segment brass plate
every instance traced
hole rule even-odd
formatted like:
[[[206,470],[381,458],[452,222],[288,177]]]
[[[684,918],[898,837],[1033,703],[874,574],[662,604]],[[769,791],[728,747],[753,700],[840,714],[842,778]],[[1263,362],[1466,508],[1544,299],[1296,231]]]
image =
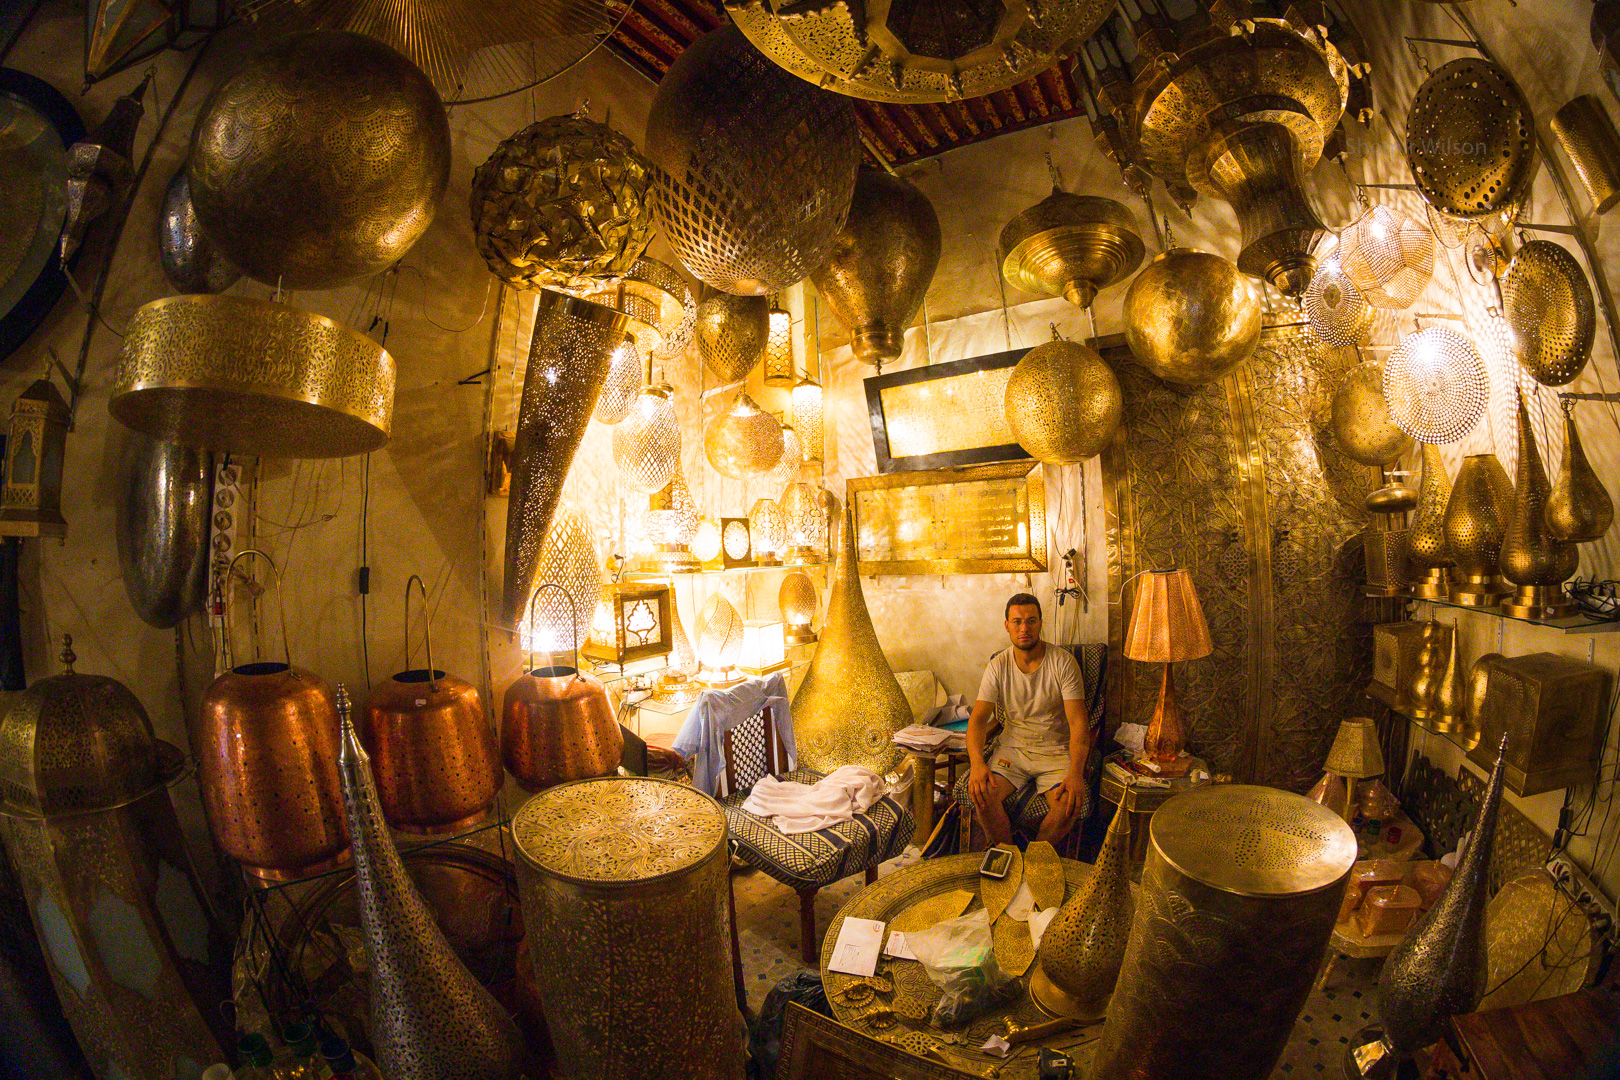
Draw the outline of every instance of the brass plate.
[[[931,469],[1030,458],[1029,454],[1019,445],[1007,421],[1003,402],[1011,371],[1029,350],[1020,349],[875,376],[863,380],[879,473]]]
[[[1021,976],[1027,971],[1034,958],[1035,952],[1027,922],[1004,915],[995,922],[992,932],[995,958],[1003,974],[1013,977]]]
[[[1062,902],[1064,882],[1064,874],[1061,860],[1054,846],[1048,842],[1038,841],[1030,843],[1024,853],[1023,864],[1024,880],[1029,886],[1037,908],[1044,910],[1059,906]]]
[[[980,876],[980,895],[991,924],[995,924],[1017,893],[1023,879],[1023,854],[1015,847],[998,844],[998,849],[1009,851],[1013,857],[1009,871],[1002,879]]]
[[[1274,788],[1251,785],[1218,785],[1194,790],[1166,803],[1152,817],[1149,841],[1177,872],[1218,890],[1248,897],[1291,896],[1339,885],[1356,860],[1357,841],[1349,825],[1334,812],[1303,797]]]
[[[975,898],[975,893],[966,889],[958,889],[925,899],[908,908],[889,922],[888,930],[904,933],[912,933],[927,929],[943,921],[958,917],[965,913]]]
[[[1480,1009],[1497,1009],[1576,992],[1588,986],[1597,973],[1604,952],[1591,920],[1561,891],[1545,871],[1538,870],[1508,881],[1490,900],[1485,910],[1489,994],[1480,1001]]]
[[[954,470],[890,474],[849,479],[847,486],[855,516],[857,551],[861,574],[945,574],[1043,571],[1047,568],[1044,471],[1037,462],[1011,462]]]

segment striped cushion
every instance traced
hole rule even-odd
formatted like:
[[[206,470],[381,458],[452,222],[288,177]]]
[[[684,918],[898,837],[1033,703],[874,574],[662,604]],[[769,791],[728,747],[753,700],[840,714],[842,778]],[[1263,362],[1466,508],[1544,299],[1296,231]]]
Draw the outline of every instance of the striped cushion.
[[[811,833],[788,835],[777,830],[769,820],[741,809],[748,792],[740,792],[720,799],[734,854],[782,883],[799,890],[820,888],[901,854],[912,837],[916,824],[909,810],[889,795],[879,799],[866,811],[845,822]],[[810,770],[796,770],[782,778],[805,784],[813,784],[824,775]]]

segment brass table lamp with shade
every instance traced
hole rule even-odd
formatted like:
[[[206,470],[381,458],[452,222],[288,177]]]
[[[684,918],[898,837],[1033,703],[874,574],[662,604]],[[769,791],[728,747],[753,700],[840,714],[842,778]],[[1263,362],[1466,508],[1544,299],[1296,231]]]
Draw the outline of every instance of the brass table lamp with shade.
[[[1183,713],[1175,694],[1171,663],[1205,657],[1212,652],[1212,641],[1190,571],[1182,568],[1160,571],[1145,571],[1138,574],[1123,651],[1127,659],[1164,664],[1159,700],[1144,739],[1144,755],[1157,765],[1172,765],[1180,758],[1186,738]]]
[[[1369,780],[1383,774],[1385,769],[1381,748],[1374,722],[1368,719],[1349,716],[1341,722],[1325,761],[1323,777],[1307,796],[1334,811],[1347,821],[1354,817],[1357,804],[1356,782]]]

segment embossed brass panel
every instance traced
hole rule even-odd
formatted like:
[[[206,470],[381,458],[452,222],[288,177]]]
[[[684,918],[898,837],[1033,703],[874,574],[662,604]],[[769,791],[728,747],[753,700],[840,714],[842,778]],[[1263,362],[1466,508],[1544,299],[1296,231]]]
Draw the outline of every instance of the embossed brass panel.
[[[1041,571],[1047,567],[1044,471],[1041,464],[1010,462],[960,469],[851,478],[847,484],[856,522],[856,544],[862,574],[916,574],[993,573]]]
[[[1266,330],[1254,361],[1212,384],[1189,389],[1168,386],[1135,362],[1119,337],[1103,340],[1100,350],[1118,372],[1126,402],[1121,432],[1102,455],[1108,535],[1110,642],[1122,645],[1128,607],[1121,607],[1121,587],[1137,570],[1186,567],[1193,575],[1211,632],[1214,662],[1190,664],[1176,674],[1192,752],[1239,780],[1305,790],[1317,779],[1348,694],[1361,687],[1370,673],[1369,633],[1361,620],[1361,559],[1351,542],[1366,524],[1362,501],[1372,486],[1370,471],[1352,463],[1336,450],[1330,422],[1332,394],[1354,364],[1354,353],[1322,345],[1307,326]],[[1128,722],[1146,723],[1155,700],[1157,670],[1127,662],[1113,667],[1111,694]]]

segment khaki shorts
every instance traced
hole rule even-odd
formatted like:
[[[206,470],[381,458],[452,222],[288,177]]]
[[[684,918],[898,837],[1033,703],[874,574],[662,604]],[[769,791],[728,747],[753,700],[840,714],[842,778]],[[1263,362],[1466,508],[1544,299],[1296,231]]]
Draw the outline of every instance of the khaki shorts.
[[[998,746],[989,756],[989,768],[992,773],[1003,777],[1011,783],[1015,792],[1021,790],[1032,778],[1036,783],[1036,791],[1046,793],[1064,781],[1070,770],[1070,754],[1066,746],[1058,750],[1031,750],[1017,746]]]

